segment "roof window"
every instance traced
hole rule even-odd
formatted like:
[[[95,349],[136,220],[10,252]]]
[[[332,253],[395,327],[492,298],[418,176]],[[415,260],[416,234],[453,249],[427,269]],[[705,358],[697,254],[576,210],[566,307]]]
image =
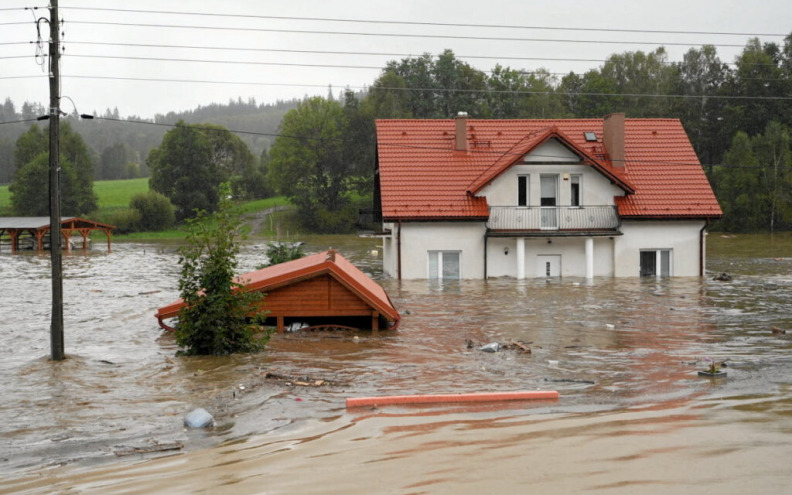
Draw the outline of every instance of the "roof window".
[[[596,133],[594,132],[584,132],[584,136],[586,141],[589,142],[596,142],[597,140]]]

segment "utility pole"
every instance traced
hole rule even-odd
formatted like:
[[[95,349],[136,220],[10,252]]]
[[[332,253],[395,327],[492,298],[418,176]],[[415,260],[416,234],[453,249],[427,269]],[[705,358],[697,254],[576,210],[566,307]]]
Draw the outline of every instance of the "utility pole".
[[[60,24],[58,10],[58,0],[50,0],[50,6],[49,75],[50,102],[49,109],[49,196],[50,218],[50,246],[52,277],[51,353],[51,359],[57,361],[65,359],[64,346],[63,301],[61,229],[59,138],[60,97],[60,74],[59,69],[60,47],[59,37],[60,31]]]

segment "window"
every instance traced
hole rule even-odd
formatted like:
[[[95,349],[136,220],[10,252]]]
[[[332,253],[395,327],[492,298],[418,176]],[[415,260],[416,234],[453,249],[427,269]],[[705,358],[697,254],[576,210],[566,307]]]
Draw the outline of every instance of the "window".
[[[540,175],[540,189],[541,193],[540,204],[542,206],[541,213],[541,228],[544,230],[554,230],[558,228],[558,212],[557,208],[558,184],[558,175]]]
[[[457,280],[461,278],[460,261],[460,251],[428,251],[428,279]]]
[[[671,250],[640,250],[640,277],[670,277],[672,272],[671,264]]]
[[[570,199],[570,205],[577,207],[581,206],[582,202],[581,187],[581,183],[582,175],[571,175],[570,180],[570,186],[571,190]]]
[[[558,175],[540,175],[541,206],[557,206]]]
[[[528,196],[529,186],[529,176],[525,175],[521,176],[518,176],[518,195],[517,206],[528,206],[529,194]]]

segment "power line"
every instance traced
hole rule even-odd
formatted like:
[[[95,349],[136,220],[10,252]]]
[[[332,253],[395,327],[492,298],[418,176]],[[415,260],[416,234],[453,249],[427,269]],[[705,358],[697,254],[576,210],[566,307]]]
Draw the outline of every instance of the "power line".
[[[544,26],[452,23],[409,21],[400,21],[319,17],[276,16],[264,15],[212,13],[199,12],[167,11],[128,9],[112,8],[75,7],[65,7],[66,9],[77,10],[156,14],[205,16],[210,17],[281,20],[291,20],[315,22],[359,23],[366,24],[399,25],[450,27],[497,29],[548,30],[595,32],[643,33],[660,34],[688,34],[701,35],[785,37],[787,34],[767,33],[720,32],[668,30],[634,29],[614,28],[592,28]]]
[[[230,47],[161,44],[106,42],[78,41],[70,40],[69,44],[81,45],[114,46],[165,49],[183,49],[252,52],[312,54],[325,55],[350,55],[398,57],[412,58],[420,55],[412,53],[365,52],[349,51],[307,50],[267,48]],[[608,62],[610,59],[539,57],[528,57],[454,54],[458,60],[471,59],[530,61],[578,62]],[[755,63],[751,63],[747,65],[777,66],[777,64]],[[666,65],[672,65],[680,62],[666,61],[657,62]],[[726,65],[738,65],[733,62],[720,62]],[[16,42],[12,44],[29,43],[33,42]]]
[[[281,66],[297,67],[320,68],[361,69],[370,70],[382,70],[383,66],[366,66],[352,65],[322,64],[279,62],[242,61],[224,60],[170,58],[152,57],[119,56],[113,55],[99,55],[77,54],[71,53],[68,57],[85,58],[96,58],[147,61],[197,63],[248,65]],[[563,76],[568,73],[557,73],[534,71],[517,71],[522,75],[539,73],[557,76]],[[9,58],[25,58],[25,56],[6,57]],[[492,73],[492,71],[480,71],[484,73]]]
[[[379,37],[415,38],[430,39],[448,39],[478,41],[540,42],[587,44],[649,45],[658,45],[656,41],[581,40],[575,39],[552,39],[474,36],[397,33],[379,33],[344,31],[299,30],[291,29],[257,28],[163,24],[135,23],[100,21],[81,21],[69,21],[73,24],[98,25],[153,28],[186,29],[256,32],[267,32],[287,34],[310,34]],[[671,46],[686,46],[697,45],[700,43],[666,42],[660,44]],[[709,43],[709,45],[721,47],[742,48],[744,44],[717,44]]]
[[[25,123],[34,122],[40,120],[37,118],[31,118],[27,119],[24,119],[12,121],[0,121],[0,125],[13,124]]]
[[[395,91],[446,92],[469,93],[493,93],[559,96],[589,96],[622,97],[676,98],[687,99],[701,98],[733,100],[758,100],[762,101],[771,100],[792,100],[792,96],[753,96],[731,95],[696,95],[662,94],[624,93],[605,93],[583,92],[577,93],[544,91],[473,89],[427,88],[382,87],[370,86],[343,86],[352,89],[371,91],[380,91],[384,90]],[[77,79],[94,79],[151,82],[167,82],[192,83],[279,86],[310,87],[327,88],[327,85],[316,85],[276,83],[241,82],[210,80],[139,78],[124,77],[65,75],[62,77]]]
[[[256,52],[286,53],[330,55],[378,56],[393,57],[416,57],[415,53],[362,52],[348,51],[307,50],[264,48],[230,47],[204,46],[175,45],[133,43],[99,42],[75,41],[71,40],[68,44],[107,46],[122,46],[126,47],[182,49],[212,50],[225,51]],[[494,56],[478,55],[454,55],[458,59],[480,59],[503,60],[542,61],[594,62],[606,62],[606,59],[562,58],[534,57]]]
[[[95,55],[70,53],[69,58],[97,58],[127,60],[168,62],[193,63],[200,63],[244,65],[284,66],[293,67],[326,68],[356,69],[375,70],[384,70],[388,67],[376,66],[342,65],[334,64],[321,64],[281,62],[239,61],[232,60],[171,58],[155,57],[145,57],[110,55]],[[569,74],[568,72],[549,72],[538,70],[533,71],[517,70],[513,70],[520,75],[537,74],[545,74],[553,76],[565,76]],[[740,77],[739,80],[773,81],[787,81],[787,78],[760,78]],[[494,74],[493,70],[481,70],[480,72],[487,74]],[[28,56],[10,56],[1,58],[25,58]]]
[[[696,94],[689,95],[681,94],[620,93],[579,92],[575,93],[550,91],[479,89],[425,88],[370,86],[355,86],[340,84],[329,84],[341,88],[346,88],[364,91],[406,91],[460,93],[482,93],[528,95],[565,96],[613,97],[693,99],[700,98],[730,100],[785,101],[792,100],[792,96],[760,96]],[[62,77],[68,79],[110,80],[140,82],[184,83],[252,86],[296,87],[313,88],[327,88],[328,84],[278,83],[214,80],[178,79],[107,76],[92,76],[69,74],[63,74]],[[46,75],[38,75],[34,76],[0,76],[0,80],[13,79],[42,78]]]

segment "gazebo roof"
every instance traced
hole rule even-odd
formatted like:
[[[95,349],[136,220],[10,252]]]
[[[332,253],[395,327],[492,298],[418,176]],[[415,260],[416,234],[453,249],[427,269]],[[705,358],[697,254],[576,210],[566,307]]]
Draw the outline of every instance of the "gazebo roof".
[[[50,227],[50,217],[0,217],[0,229],[35,230]],[[61,217],[61,225],[67,225],[71,228],[99,228],[111,229],[116,228],[111,225],[98,222],[77,217]]]

